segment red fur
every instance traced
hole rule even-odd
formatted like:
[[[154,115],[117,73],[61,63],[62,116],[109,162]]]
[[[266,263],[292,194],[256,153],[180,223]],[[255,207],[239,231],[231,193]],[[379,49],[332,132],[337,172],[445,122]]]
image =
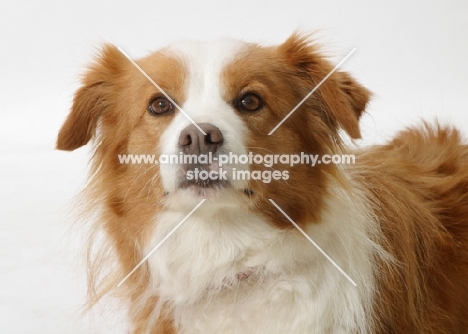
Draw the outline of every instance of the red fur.
[[[357,154],[356,164],[346,170],[367,194],[367,200],[377,221],[381,245],[395,260],[391,261],[377,260],[373,321],[375,333],[468,333],[468,148],[463,146],[458,131],[449,127],[427,125],[403,131],[387,145],[363,150]],[[154,94],[154,88],[113,46],[107,45],[84,79],[82,88],[76,93],[72,110],[58,136],[57,149],[74,150],[94,138],[97,143],[93,160],[93,171],[98,171],[88,189],[91,209],[101,213],[95,228],[105,233],[117,260],[118,269],[104,278],[112,282],[96,292],[94,284],[102,279],[99,268],[106,261],[102,258],[90,264],[92,304],[111,291],[117,282],[135,267],[142,257],[140,250],[147,243],[154,224],[152,218],[157,210],[163,210],[163,187],[158,177],[158,169],[118,164],[117,155],[128,153],[150,153],[171,118],[156,120],[147,115],[146,103]],[[266,135],[333,67],[307,39],[294,35],[278,47],[249,46],[246,54],[228,66],[222,75],[227,88],[227,100],[238,93],[238,87],[255,87],[263,89],[272,102],[267,106],[268,110],[257,117],[244,116],[249,130],[247,146],[255,153],[274,152],[279,154],[303,151],[313,154],[340,153],[345,150],[338,135],[338,127],[344,128],[352,138],[360,138],[358,122],[371,94],[346,73],[337,71],[271,138]],[[255,194],[246,209],[259,211],[269,222],[282,229],[291,228],[290,224],[266,199],[273,198],[299,225],[320,224],[324,198],[330,177],[339,179],[344,176],[336,167],[323,165],[312,170],[303,166],[291,168],[289,182],[265,184],[254,183],[250,185]],[[142,307],[141,299],[148,287],[148,268],[144,265],[129,278],[120,292],[122,299],[130,305],[130,315],[136,333],[145,332],[157,297],[146,300]],[[138,62],[151,76],[181,104],[185,98],[183,89],[184,67],[177,61],[158,52]],[[171,313],[169,307],[158,320],[154,333],[176,333]],[[269,82],[268,86],[259,86],[260,77]]]

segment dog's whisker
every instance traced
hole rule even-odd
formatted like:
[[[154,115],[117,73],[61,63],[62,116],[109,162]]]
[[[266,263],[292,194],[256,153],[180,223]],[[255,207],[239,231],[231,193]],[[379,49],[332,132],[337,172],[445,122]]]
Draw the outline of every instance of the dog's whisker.
[[[153,179],[154,175],[158,175],[160,173],[157,173],[152,176],[151,177],[150,179],[146,180],[145,184],[141,187],[137,197],[139,198],[146,187],[150,184],[151,184],[151,180]],[[156,168],[156,166],[152,166],[146,170],[145,171],[144,175],[145,174],[150,170]],[[141,176],[143,176],[142,174]]]
[[[144,172],[143,173],[139,173],[139,172],[143,166],[143,164],[139,166],[138,171],[138,176],[135,178],[133,180],[129,187],[127,189],[123,199],[123,202],[125,202],[129,192],[137,181],[143,176],[150,170],[157,167],[156,165],[151,166],[146,168]]]

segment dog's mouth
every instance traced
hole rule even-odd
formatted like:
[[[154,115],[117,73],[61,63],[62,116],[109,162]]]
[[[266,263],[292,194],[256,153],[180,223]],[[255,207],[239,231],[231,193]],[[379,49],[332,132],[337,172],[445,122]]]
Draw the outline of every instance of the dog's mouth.
[[[220,195],[225,190],[233,190],[239,192],[246,196],[251,197],[254,195],[254,191],[249,188],[238,188],[232,184],[229,174],[222,170],[214,168],[214,166],[206,164],[195,164],[193,165],[185,165],[180,168],[177,179],[177,190],[189,190],[194,194],[204,196],[212,194]],[[169,195],[170,191],[165,191],[163,195]]]
[[[217,190],[221,190],[225,188],[229,188],[231,185],[229,181],[227,180],[213,180],[209,179],[203,180],[189,180],[185,179],[180,182],[179,181],[178,188],[181,189],[195,189],[206,190],[210,189]]]
[[[220,189],[231,187],[231,182],[225,170],[217,169],[212,165],[206,164],[188,164],[190,165],[185,165],[180,169],[178,177],[178,189],[185,189],[191,188],[196,189],[207,189],[222,190]]]
[[[179,187],[179,189],[193,189],[199,195],[204,195],[211,189],[215,191],[217,190],[220,191],[224,188],[230,188],[228,187],[222,187],[218,186],[210,187],[199,187],[196,185],[187,185],[189,184]],[[238,191],[242,192],[245,196],[246,196],[250,198],[254,196],[254,192],[251,188],[245,188]],[[163,195],[167,196],[171,193],[168,191],[164,191]]]

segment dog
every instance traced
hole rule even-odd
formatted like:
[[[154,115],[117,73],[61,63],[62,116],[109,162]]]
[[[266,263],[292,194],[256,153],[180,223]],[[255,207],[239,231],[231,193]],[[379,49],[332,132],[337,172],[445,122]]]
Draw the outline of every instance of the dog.
[[[345,144],[345,138],[360,139],[359,121],[372,94],[347,73],[333,67],[312,38],[296,32],[280,45],[266,46],[232,40],[209,42],[188,42],[171,45],[134,62],[119,49],[107,43],[84,77],[70,112],[58,135],[57,149],[72,151],[92,141],[94,147],[86,203],[94,233],[90,243],[89,283],[90,305],[108,295],[118,295],[135,333],[468,333],[468,151],[457,129],[435,123],[403,130],[385,145],[359,149]],[[313,165],[302,159],[354,156],[354,163],[327,163],[327,159]],[[127,163],[121,157],[156,156],[156,162]],[[162,157],[193,157],[193,161],[164,162]]]

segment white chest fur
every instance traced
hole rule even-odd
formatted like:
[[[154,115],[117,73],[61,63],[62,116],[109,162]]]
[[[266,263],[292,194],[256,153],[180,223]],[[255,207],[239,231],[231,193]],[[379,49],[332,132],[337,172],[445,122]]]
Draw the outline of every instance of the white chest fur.
[[[370,318],[374,282],[373,269],[374,244],[370,239],[369,220],[363,212],[352,206],[347,195],[329,202],[324,221],[306,228],[308,234],[357,284],[356,288],[303,236],[294,227],[290,230],[280,230],[266,223],[259,215],[233,208],[224,208],[217,211],[198,209],[149,259],[152,281],[152,294],[157,294],[162,302],[167,302],[172,306],[176,323],[181,333],[367,333],[372,325]],[[151,245],[145,251],[149,251],[183,219],[186,213],[168,211],[160,215]]]

